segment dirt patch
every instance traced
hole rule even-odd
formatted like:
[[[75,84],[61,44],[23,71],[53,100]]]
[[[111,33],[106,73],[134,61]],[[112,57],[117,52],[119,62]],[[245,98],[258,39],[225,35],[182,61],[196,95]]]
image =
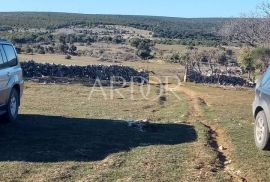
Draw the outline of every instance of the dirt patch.
[[[176,91],[181,92],[188,96],[190,100],[191,104],[190,105],[189,111],[188,122],[191,123],[199,119],[203,116],[203,114],[202,110],[200,106],[200,101],[198,96],[197,93],[187,88],[182,85],[176,87],[175,85],[173,86],[172,84],[172,88],[168,87],[167,90],[172,91]]]
[[[200,97],[198,97],[199,104],[202,106],[208,106],[207,102],[202,98]]]
[[[173,89],[169,88],[166,88],[171,91],[178,91],[183,93],[188,96],[191,102],[188,119],[189,123],[199,122],[204,125],[204,127],[208,129],[207,139],[207,143],[216,154],[216,158],[215,162],[213,162],[211,167],[202,165],[199,166],[200,171],[204,171],[203,179],[206,179],[208,174],[212,172],[213,173],[220,171],[227,173],[232,181],[246,181],[248,180],[239,173],[241,172],[236,171],[233,166],[233,162],[230,159],[232,147],[225,132],[216,124],[209,124],[203,121],[204,116],[202,108],[208,106],[207,102],[203,98],[202,96],[192,90],[188,88],[183,85],[181,85],[176,87],[175,85]]]

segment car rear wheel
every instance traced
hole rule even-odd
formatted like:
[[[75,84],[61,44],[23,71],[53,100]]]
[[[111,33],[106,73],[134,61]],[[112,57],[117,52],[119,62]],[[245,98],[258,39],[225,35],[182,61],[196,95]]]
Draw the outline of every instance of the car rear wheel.
[[[9,122],[15,121],[16,120],[18,116],[19,104],[19,94],[17,90],[16,89],[12,89],[9,99],[7,107],[7,110],[4,116],[4,121]]]
[[[264,111],[260,111],[257,115],[254,128],[254,133],[256,146],[260,149],[263,150],[267,148],[269,143],[269,129],[267,119]]]

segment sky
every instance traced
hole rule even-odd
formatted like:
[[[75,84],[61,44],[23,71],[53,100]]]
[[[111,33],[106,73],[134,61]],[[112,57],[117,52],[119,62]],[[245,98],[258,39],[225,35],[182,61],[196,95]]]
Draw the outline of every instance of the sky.
[[[73,13],[96,14],[107,14],[130,15],[148,15],[161,16],[194,18],[205,17],[237,17],[244,13],[247,13],[255,9],[257,5],[263,1],[261,0],[0,0],[0,12],[19,11],[31,11],[54,12],[69,12]]]

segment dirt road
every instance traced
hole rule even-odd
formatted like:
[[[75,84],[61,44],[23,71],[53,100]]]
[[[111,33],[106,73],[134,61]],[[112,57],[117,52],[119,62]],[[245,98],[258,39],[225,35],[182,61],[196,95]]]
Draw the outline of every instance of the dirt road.
[[[208,175],[214,172],[220,171],[224,172],[229,175],[232,181],[248,181],[241,173],[234,168],[233,161],[230,160],[231,153],[233,148],[229,141],[230,141],[223,129],[215,122],[208,122],[206,117],[204,115],[204,107],[207,107],[208,105],[205,99],[205,95],[196,92],[187,86],[183,85],[175,86],[177,85],[171,85],[167,87],[167,91],[177,91],[185,94],[190,100],[189,116],[188,117],[187,122],[191,124],[196,124],[194,123],[199,122],[203,125],[208,129],[208,144],[213,151],[217,153],[217,157],[215,162],[210,166],[206,165],[202,165],[200,171],[200,176],[199,174],[200,179],[207,179]],[[203,163],[200,158],[200,154],[196,153],[197,148],[194,155],[199,156],[195,159],[199,161],[196,163]],[[199,145],[195,147],[204,148],[198,144]]]

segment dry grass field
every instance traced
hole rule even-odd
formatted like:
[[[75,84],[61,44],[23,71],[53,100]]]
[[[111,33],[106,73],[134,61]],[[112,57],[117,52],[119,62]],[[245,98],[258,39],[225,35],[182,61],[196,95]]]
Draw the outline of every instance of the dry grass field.
[[[141,96],[140,86],[134,86],[132,93],[129,88],[110,89],[106,87],[102,90],[77,84],[73,85],[41,84],[27,82],[21,108],[21,115],[17,122],[0,125],[1,135],[0,143],[1,147],[0,178],[6,181],[55,181],[114,181],[118,180],[127,181],[176,181],[180,179],[187,181],[236,181],[241,178],[250,181],[259,179],[264,180],[268,179],[268,158],[269,152],[261,152],[256,149],[253,143],[252,120],[250,113],[250,103],[253,97],[252,90],[242,90],[194,85],[183,85],[176,93],[180,100],[168,89],[164,94],[166,98],[165,102],[160,102],[159,85],[152,84],[148,100]],[[212,128],[219,133],[221,138],[225,138],[226,142],[221,144],[227,149],[223,151],[230,163],[223,167],[219,153],[210,142]],[[128,127],[128,121],[148,119],[155,128],[140,132],[138,128]],[[197,97],[200,98],[197,107],[195,101]],[[188,93],[182,88],[194,90]],[[147,88],[143,86],[145,92]],[[113,91],[113,97],[110,96]],[[256,161],[257,165],[253,165]]]
[[[134,71],[111,67],[100,85],[95,85],[92,78],[99,77],[107,68],[93,68],[81,70],[54,66],[44,66],[44,70],[55,76],[69,75],[65,83],[62,77],[50,78],[34,64],[25,64],[25,86],[18,118],[15,122],[5,122],[0,119],[0,182],[138,182],[179,182],[265,182],[270,181],[270,151],[261,151],[256,148],[254,140],[254,120],[251,107],[254,96],[254,89],[220,85],[247,85],[246,81],[240,78],[247,78],[248,73],[253,70],[262,72],[269,50],[260,50],[255,57],[252,49],[244,55],[242,51],[246,44],[255,48],[266,44],[261,36],[249,33],[264,30],[252,16],[251,22],[246,18],[181,18],[146,16],[100,15],[53,13],[16,12],[12,13],[0,13],[0,38],[12,41],[20,54],[18,55],[20,62],[33,61],[40,63],[86,66],[91,65],[124,65],[149,74],[149,81],[143,84],[131,83],[122,86],[119,79],[117,85],[110,85],[107,78],[119,70],[124,77],[130,75]],[[194,76],[197,82],[221,83],[217,85],[183,83],[185,68],[187,68],[187,80]],[[251,26],[240,30],[244,32],[241,40],[233,40],[239,34],[236,30],[246,24]],[[263,11],[270,9],[269,2]],[[246,41],[255,36],[255,41]],[[197,67],[199,75],[193,72]],[[260,57],[259,53],[266,56]],[[260,27],[257,31],[256,26]]]
[[[21,114],[17,122],[0,124],[1,137],[0,142],[0,178],[4,181],[132,181],[263,181],[269,180],[269,151],[258,151],[253,141],[253,119],[251,113],[251,105],[255,92],[251,89],[246,89],[189,84],[179,85],[170,84],[161,92],[162,87],[154,79],[150,85],[151,90],[148,95],[148,100],[140,92],[147,93],[147,86],[136,86],[123,88],[95,88],[78,84],[41,84],[30,82],[26,82],[24,95],[21,108]],[[80,65],[96,64],[100,62],[87,57],[75,57],[71,60],[65,60],[63,55],[20,55],[21,60],[33,59],[39,62],[47,62],[61,64],[67,64],[72,63]],[[146,62],[126,62],[122,64],[140,69],[151,69],[155,71],[157,76],[168,75],[175,75],[182,69],[178,65],[154,61]],[[141,133],[139,128],[129,126],[128,122],[135,120],[148,120],[152,125]]]
[[[158,87],[153,86],[148,100],[141,97],[139,87],[134,88],[134,96],[131,101],[129,88],[117,90],[123,95],[116,94],[112,99],[104,98],[100,90],[96,90],[90,98],[91,88],[80,85],[46,85],[27,82],[21,108],[21,114],[17,122],[0,125],[1,135],[1,146],[0,179],[7,181],[112,181],[120,180],[127,181],[137,180],[141,181],[174,180],[184,178],[189,164],[186,160],[191,150],[192,144],[198,138],[194,126],[184,124],[187,114],[187,103],[185,97],[178,93],[182,100],[176,100],[174,95],[167,93],[167,102],[160,104],[158,97]],[[139,128],[128,127],[128,121],[137,119],[149,119],[154,125],[154,129],[150,129],[140,133]],[[110,95],[111,90],[104,87],[104,93]]]

